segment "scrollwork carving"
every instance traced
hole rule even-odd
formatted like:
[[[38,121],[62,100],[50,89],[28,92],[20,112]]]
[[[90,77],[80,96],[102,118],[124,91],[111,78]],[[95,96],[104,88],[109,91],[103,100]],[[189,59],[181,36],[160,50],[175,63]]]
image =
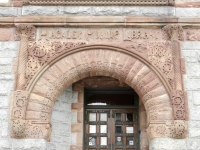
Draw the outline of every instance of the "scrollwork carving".
[[[13,101],[12,99],[13,104],[12,113],[12,119],[25,119],[25,114],[28,101],[28,99],[29,95],[27,91],[14,91],[13,96]]]
[[[172,97],[171,95],[173,109],[174,113],[174,119],[177,120],[186,120],[187,112],[185,106],[185,95],[184,91],[172,91]]]

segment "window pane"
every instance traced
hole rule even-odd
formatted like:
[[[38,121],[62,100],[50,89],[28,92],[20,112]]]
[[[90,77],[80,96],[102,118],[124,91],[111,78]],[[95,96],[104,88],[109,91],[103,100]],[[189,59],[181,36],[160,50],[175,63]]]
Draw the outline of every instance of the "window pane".
[[[96,113],[90,113],[89,116],[89,121],[96,121]]]
[[[101,145],[107,145],[107,137],[101,137]]]
[[[123,141],[121,140],[124,138],[120,137],[116,137],[116,145],[123,145]]]
[[[89,125],[89,133],[96,133],[96,125]]]
[[[100,133],[107,133],[107,125],[100,125]]]
[[[127,113],[126,116],[126,121],[128,121],[132,122],[133,120],[133,114],[131,113]]]
[[[122,119],[121,120],[122,116],[120,113],[116,113],[116,121],[121,121]]]
[[[118,125],[116,125],[116,133],[122,133],[122,126]]]
[[[100,121],[107,121],[107,113],[101,113],[100,116]]]
[[[134,127],[132,126],[126,126],[126,133],[134,133]]]
[[[127,145],[134,145],[134,137],[127,137]]]
[[[89,137],[89,146],[91,146],[96,145],[96,137]]]

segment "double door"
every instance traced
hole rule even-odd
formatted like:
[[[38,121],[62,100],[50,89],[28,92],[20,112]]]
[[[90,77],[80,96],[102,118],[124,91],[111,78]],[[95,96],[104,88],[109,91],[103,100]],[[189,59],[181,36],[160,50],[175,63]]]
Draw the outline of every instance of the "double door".
[[[85,126],[84,145],[84,149],[87,150],[138,150],[139,148],[138,122],[137,109],[133,108],[129,109],[125,108],[127,109],[86,109],[85,112]]]

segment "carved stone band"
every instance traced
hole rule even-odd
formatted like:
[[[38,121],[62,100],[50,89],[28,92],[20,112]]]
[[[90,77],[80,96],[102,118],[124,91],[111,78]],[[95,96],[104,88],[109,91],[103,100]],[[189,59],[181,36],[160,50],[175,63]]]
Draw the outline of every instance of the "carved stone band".
[[[53,0],[24,0],[24,4],[39,5],[130,5],[128,6],[133,5],[174,5],[174,1],[172,0],[55,0],[57,1]]]

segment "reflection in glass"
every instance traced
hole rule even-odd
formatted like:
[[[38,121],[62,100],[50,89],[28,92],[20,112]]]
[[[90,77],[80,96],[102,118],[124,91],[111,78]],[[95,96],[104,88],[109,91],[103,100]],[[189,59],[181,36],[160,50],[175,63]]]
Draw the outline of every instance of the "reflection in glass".
[[[116,145],[123,145],[122,137],[116,137]]]
[[[89,146],[91,146],[96,145],[96,137],[89,137]]]
[[[107,145],[107,137],[101,137],[101,145]]]
[[[107,121],[107,113],[101,113],[100,116],[100,121]]]
[[[96,125],[89,125],[89,133],[96,133]]]
[[[122,126],[118,125],[116,125],[116,133],[122,133]]]
[[[125,144],[130,145],[134,145],[134,137],[127,137],[127,143]]]
[[[100,133],[107,133],[107,125],[100,125]]]
[[[126,121],[128,121],[132,122],[133,120],[133,114],[131,113],[127,113],[126,116]]]
[[[116,121],[121,121],[121,114],[120,113],[116,113]]]
[[[126,133],[134,133],[134,127],[132,126],[126,126]]]
[[[96,113],[89,113],[89,121],[96,121]]]

